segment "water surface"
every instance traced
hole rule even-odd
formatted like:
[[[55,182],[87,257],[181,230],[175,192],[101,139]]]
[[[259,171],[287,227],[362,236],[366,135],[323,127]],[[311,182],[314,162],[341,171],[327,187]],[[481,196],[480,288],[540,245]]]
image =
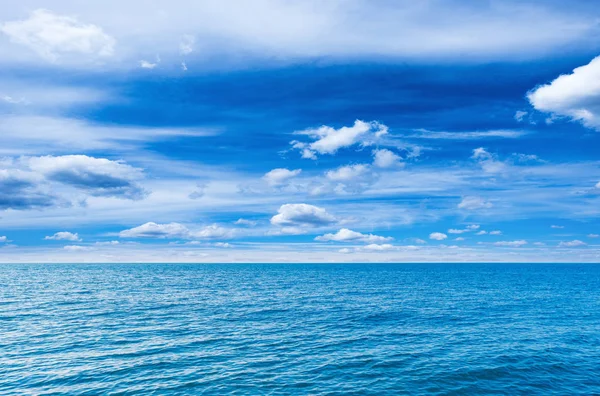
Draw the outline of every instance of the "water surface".
[[[324,394],[328,395],[467,394],[600,394],[600,265],[491,264],[303,265],[186,265],[179,264],[33,265],[0,265],[0,394],[141,394],[146,395],[209,394]]]

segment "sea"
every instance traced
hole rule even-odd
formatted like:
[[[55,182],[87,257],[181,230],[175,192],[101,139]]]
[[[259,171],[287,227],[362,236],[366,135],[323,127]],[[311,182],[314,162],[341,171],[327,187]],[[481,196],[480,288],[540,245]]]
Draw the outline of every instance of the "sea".
[[[514,264],[0,264],[0,395],[600,395],[600,264]]]

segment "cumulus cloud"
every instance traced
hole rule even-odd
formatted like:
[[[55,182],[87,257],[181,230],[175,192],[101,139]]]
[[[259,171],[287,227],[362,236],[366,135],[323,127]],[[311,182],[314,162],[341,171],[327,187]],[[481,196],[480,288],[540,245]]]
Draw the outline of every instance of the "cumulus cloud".
[[[479,165],[485,173],[495,174],[504,172],[507,168],[507,163],[497,160],[497,157],[489,152],[483,147],[480,147],[473,150],[473,154],[470,158],[477,160]]]
[[[284,185],[288,182],[288,180],[293,178],[297,176],[302,172],[301,169],[289,170],[285,168],[278,168],[272,170],[264,175],[263,178],[269,185],[274,187]]]
[[[465,196],[458,205],[458,209],[474,210],[481,209],[485,209],[493,207],[492,203],[480,197],[476,196]]]
[[[73,233],[64,231],[62,232],[58,232],[51,236],[47,236],[43,239],[48,240],[56,240],[77,241],[81,241],[77,233]]]
[[[394,249],[394,246],[390,244],[370,244],[363,247],[362,250],[371,251],[385,251]]]
[[[443,233],[438,232],[434,232],[429,235],[429,237],[430,239],[439,241],[447,239],[447,235]]]
[[[560,242],[558,245],[558,247],[580,247],[588,245],[584,242],[579,240],[572,240],[574,241]]]
[[[550,83],[538,87],[531,91],[527,96],[533,107],[537,110],[548,113],[555,117],[566,117],[579,122],[586,126],[600,131],[600,57],[596,57],[588,64],[574,69],[572,73],[559,76]]]
[[[378,149],[373,151],[374,160],[373,165],[380,168],[387,168],[396,167],[402,164],[401,162],[402,158],[390,150],[386,149]]]
[[[71,186],[84,191],[93,196],[113,197],[137,200],[144,198],[148,193],[135,182],[142,177],[141,170],[132,167],[120,161],[114,161],[102,158],[96,158],[83,155],[70,155],[56,157],[52,156],[36,157],[29,158],[28,163],[30,169],[42,175],[48,180]]]
[[[324,209],[316,206],[302,203],[303,204],[285,204],[280,207],[277,214],[271,218],[271,224],[282,227],[311,227],[331,225],[337,222],[336,218]]]
[[[369,166],[364,164],[356,164],[354,165],[343,166],[333,170],[327,171],[325,175],[327,179],[334,181],[350,181],[361,177],[365,175],[369,172]]]
[[[516,240],[514,241],[503,241],[495,242],[494,244],[495,246],[504,247],[519,247],[523,246],[527,244],[527,241],[523,240]]]
[[[489,235],[502,235],[502,231],[498,230],[493,230],[495,231],[491,231],[490,230]]]
[[[315,240],[320,241],[350,242],[364,242],[368,243],[383,242],[393,240],[393,237],[386,237],[370,234],[364,234],[345,228],[341,228],[338,232],[334,234],[330,233],[320,236],[316,237]]]
[[[375,121],[365,122],[357,119],[352,127],[342,127],[338,129],[328,126],[324,126],[314,129],[309,129],[297,132],[298,135],[305,135],[315,141],[308,143],[297,141],[291,142],[293,148],[301,151],[303,158],[316,159],[317,154],[325,154],[334,155],[339,149],[350,147],[357,144],[364,146],[368,146],[374,144],[383,136],[388,133],[388,127]]]
[[[187,227],[179,223],[159,224],[152,222],[146,222],[148,223],[130,229],[121,231],[118,235],[123,238],[157,238],[161,239],[172,238],[184,238],[188,236],[190,231]]]
[[[8,242],[8,238],[5,236],[0,236],[0,243],[4,243]]]
[[[185,225],[178,223],[158,224],[153,222],[149,222],[137,227],[121,231],[118,235],[122,238],[146,238],[169,239],[213,239],[228,238],[233,236],[234,230],[228,229],[215,224],[207,226],[199,230],[192,231]]]
[[[59,202],[58,198],[52,194],[39,188],[39,184],[43,181],[40,176],[33,173],[15,169],[0,169],[0,210],[5,209],[21,210],[32,209],[39,209],[54,206]]]
[[[76,59],[82,55],[97,57],[107,57],[113,54],[116,41],[98,26],[81,22],[75,17],[56,14],[44,9],[37,9],[32,12],[28,19],[12,21],[0,25],[0,31],[9,37],[12,42],[28,47],[42,57],[50,61],[54,62],[66,57]]]
[[[448,229],[448,231],[447,232],[451,234],[461,234],[474,231],[479,229],[480,227],[481,226],[476,224],[472,224],[467,226],[463,229]]]

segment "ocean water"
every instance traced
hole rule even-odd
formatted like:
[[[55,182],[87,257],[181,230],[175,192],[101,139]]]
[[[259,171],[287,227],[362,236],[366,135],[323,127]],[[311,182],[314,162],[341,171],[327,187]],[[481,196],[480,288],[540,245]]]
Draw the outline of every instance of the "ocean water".
[[[587,395],[600,394],[600,265],[492,264],[302,265],[201,265],[161,264],[0,265],[0,395],[95,395],[100,394],[123,395],[285,395],[289,394],[332,395],[457,395],[468,394]]]

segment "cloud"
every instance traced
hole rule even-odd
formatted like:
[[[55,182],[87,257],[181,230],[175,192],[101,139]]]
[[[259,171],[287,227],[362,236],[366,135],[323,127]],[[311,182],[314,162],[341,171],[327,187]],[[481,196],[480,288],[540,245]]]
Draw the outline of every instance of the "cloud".
[[[365,175],[369,172],[369,166],[365,164],[358,164],[354,165],[343,166],[338,168],[334,170],[327,171],[325,175],[327,179],[334,181],[351,181],[355,179],[359,178]]]
[[[429,237],[430,239],[439,241],[447,239],[447,235],[443,233],[438,232],[434,232],[429,235]]]
[[[235,225],[239,225],[252,227],[256,225],[258,223],[255,221],[241,218],[234,222]]]
[[[269,185],[274,187],[278,186],[285,185],[289,179],[293,178],[299,175],[302,171],[301,169],[289,170],[285,168],[278,168],[272,170],[264,175],[263,178]]]
[[[502,231],[498,230],[493,230],[495,231],[491,231],[490,230],[489,235],[502,235]]]
[[[596,234],[588,234],[587,237],[590,238],[596,238],[600,237],[600,235]]]
[[[457,206],[459,209],[474,210],[481,209],[485,209],[493,207],[492,203],[480,197],[476,196],[465,196]]]
[[[523,240],[516,240],[514,241],[503,241],[495,242],[494,244],[495,246],[504,247],[519,247],[523,246],[527,244],[527,241]]]
[[[462,237],[458,237],[454,239],[456,240],[454,241],[463,241],[466,239]]]
[[[551,225],[550,228],[555,229],[563,229],[566,227],[559,225]]]
[[[390,244],[369,244],[360,249],[370,251],[385,251],[394,249],[394,246]]]
[[[67,57],[71,60],[81,59],[81,55],[87,55],[93,57],[107,57],[113,55],[116,40],[105,33],[102,28],[92,24],[86,24],[71,16],[59,15],[43,9],[37,9],[32,12],[28,19],[12,21],[0,25],[0,31],[9,37],[12,42],[29,48],[45,59],[54,62]]]
[[[152,63],[148,61],[144,60],[140,60],[139,63],[141,68],[148,69],[153,69],[159,64],[157,63]]]
[[[388,127],[375,121],[367,122],[356,120],[353,126],[336,129],[329,126],[324,126],[314,129],[309,129],[297,132],[298,135],[306,135],[315,141],[308,143],[296,141],[291,141],[292,147],[301,151],[303,158],[308,158],[315,159],[318,154],[325,154],[334,155],[339,149],[350,147],[356,144],[363,146],[368,146],[373,144],[379,140],[382,136],[388,133]]]
[[[271,218],[271,224],[282,227],[303,227],[307,226],[311,227],[331,225],[337,222],[336,218],[330,214],[325,209],[315,206],[303,203],[301,204],[285,204],[280,207],[277,214]]]
[[[216,224],[210,225],[196,231],[191,230],[186,226],[182,224],[173,222],[166,224],[158,224],[151,221],[140,226],[121,231],[118,235],[122,238],[144,238],[167,239],[212,239],[229,238],[233,236],[234,230],[224,228]]]
[[[495,174],[504,172],[507,168],[507,164],[501,161],[497,160],[496,156],[490,153],[483,147],[480,147],[473,150],[473,154],[470,158],[477,160],[479,165],[485,173],[490,173]]]
[[[488,233],[487,231],[483,230],[482,230],[478,232],[474,235],[487,235]]]
[[[579,240],[574,240],[572,241],[564,242],[560,242],[558,245],[558,247],[580,247],[588,245],[584,242]]]
[[[95,150],[110,150],[114,152],[128,151],[149,142],[172,137],[188,136],[192,137],[214,135],[217,130],[201,129],[158,128],[152,127],[134,127],[96,124],[85,120],[59,117],[19,115],[5,115],[0,120],[0,152],[18,153],[22,155],[54,152],[67,153]],[[84,90],[76,92],[64,92],[54,89],[48,89],[52,95],[46,96],[38,94],[39,100],[50,106],[53,98],[66,105],[76,102],[85,103],[101,100],[101,94],[88,90]]]
[[[522,122],[524,119],[526,115],[527,117],[528,112],[526,111],[517,110],[515,113],[514,118],[517,122]]]
[[[187,238],[190,232],[187,227],[179,223],[159,224],[153,222],[149,222],[142,225],[126,230],[121,231],[118,235],[122,238],[158,238],[160,239]]]
[[[373,165],[380,168],[389,168],[398,166],[402,164],[401,162],[402,158],[393,152],[387,149],[378,149],[373,151],[374,158]]]
[[[370,234],[364,234],[345,228],[341,228],[338,232],[334,234],[330,233],[320,236],[316,237],[315,240],[320,241],[350,242],[364,242],[368,243],[383,242],[393,240],[393,237],[386,237]]]
[[[536,110],[548,113],[555,117],[566,117],[579,122],[588,127],[600,131],[600,57],[596,57],[588,64],[574,69],[572,73],[559,76],[549,84],[540,86],[529,92],[527,96],[531,104]]]
[[[193,52],[193,47],[195,43],[195,37],[191,35],[187,34],[182,36],[179,45],[179,50],[181,55],[188,55]]]
[[[476,131],[459,131],[455,132],[445,131],[433,131],[425,129],[416,129],[414,133],[405,137],[409,138],[428,139],[453,140],[474,140],[498,138],[515,139],[525,135],[529,132],[521,130],[498,130]]]
[[[216,224],[212,224],[201,229],[190,233],[190,238],[207,239],[212,239],[231,238],[234,234],[234,230],[228,229],[220,226]]]
[[[51,193],[40,189],[39,185],[42,181],[39,175],[33,173],[15,169],[0,169],[0,210],[7,209],[20,210],[45,208],[57,205],[59,203],[59,199]]]
[[[0,236],[0,243],[4,243],[8,242],[8,238],[5,236]]]
[[[73,233],[64,231],[62,232],[58,232],[51,236],[47,236],[43,239],[45,240],[56,240],[77,241],[81,241],[77,233]]]
[[[480,225],[474,224],[472,224],[467,226],[463,229],[448,229],[448,231],[447,232],[451,234],[461,234],[474,231],[480,228]]]
[[[96,158],[82,155],[31,157],[28,161],[29,167],[34,171],[44,175],[45,179],[68,185],[84,191],[93,196],[113,197],[137,200],[144,198],[148,193],[135,182],[142,177],[141,170],[132,167],[120,161],[113,161],[102,158]]]

